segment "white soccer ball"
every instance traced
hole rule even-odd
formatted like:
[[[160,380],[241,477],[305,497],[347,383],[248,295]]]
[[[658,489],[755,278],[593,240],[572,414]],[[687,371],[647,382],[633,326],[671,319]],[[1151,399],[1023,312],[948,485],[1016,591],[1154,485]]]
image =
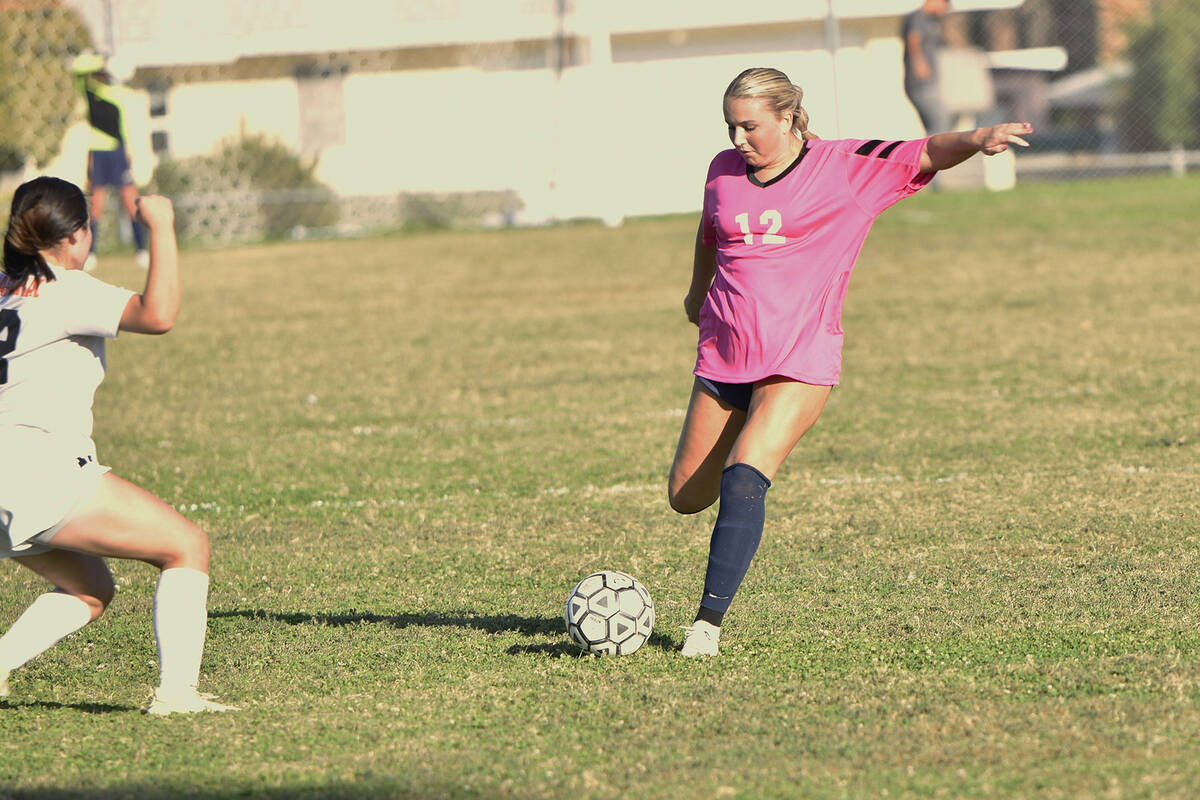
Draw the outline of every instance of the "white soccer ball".
[[[651,634],[654,622],[654,606],[648,591],[639,581],[624,572],[607,570],[591,574],[579,582],[567,598],[564,618],[569,636],[587,651],[594,654],[623,655],[633,653],[645,643]]]

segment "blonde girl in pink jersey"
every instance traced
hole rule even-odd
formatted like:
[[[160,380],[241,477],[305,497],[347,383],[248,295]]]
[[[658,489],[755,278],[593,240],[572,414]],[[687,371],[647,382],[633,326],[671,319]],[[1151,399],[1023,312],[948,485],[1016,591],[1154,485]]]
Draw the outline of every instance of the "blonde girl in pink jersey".
[[[154,627],[159,656],[159,683],[144,711],[155,715],[232,709],[197,691],[207,620],[209,543],[205,533],[159,498],[116,476],[99,463],[92,438],[92,400],[104,373],[105,338],[115,338],[119,331],[159,335],[172,329],[181,302],[173,206],[166,197],[148,196],[137,200],[137,219],[150,230],[150,258],[144,291],[139,294],[100,281],[82,271],[92,242],[86,198],[77,186],[53,177],[38,177],[19,186],[13,197],[0,278],[0,559],[9,558],[43,577],[54,588],[38,596],[0,639],[0,697],[10,694],[10,674],[69,634],[99,617],[114,597],[114,583],[104,558],[138,559],[160,569],[154,601]]]
[[[800,89],[777,69],[757,68],[744,71],[729,84],[722,102],[732,148],[716,155],[709,168],[695,248],[692,281],[683,304],[688,320],[700,328],[694,386],[669,477],[669,502],[678,513],[693,514],[721,501],[710,544],[705,584],[695,622],[687,628],[682,654],[688,657],[717,655],[722,619],[748,568],[761,539],[765,516],[765,493],[790,451],[817,420],[840,375],[842,342],[841,311],[853,265],[875,218],[888,207],[926,185],[936,171],[949,168],[978,153],[994,155],[1014,145],[1027,146],[1028,123],[1009,123],[968,131],[945,133],[914,141],[822,140],[809,132]]]

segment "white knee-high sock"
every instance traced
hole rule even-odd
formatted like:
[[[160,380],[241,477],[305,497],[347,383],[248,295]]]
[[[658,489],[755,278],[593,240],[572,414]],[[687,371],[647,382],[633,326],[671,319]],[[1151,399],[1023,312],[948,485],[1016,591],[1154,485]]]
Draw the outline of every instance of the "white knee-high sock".
[[[48,649],[63,638],[85,626],[91,619],[91,608],[78,597],[61,592],[51,592],[39,595],[0,639],[0,671],[10,671],[22,666],[35,657]]]
[[[159,687],[173,691],[194,690],[198,682],[206,634],[209,576],[204,572],[189,568],[172,568],[161,571],[154,602],[154,626],[160,666]]]

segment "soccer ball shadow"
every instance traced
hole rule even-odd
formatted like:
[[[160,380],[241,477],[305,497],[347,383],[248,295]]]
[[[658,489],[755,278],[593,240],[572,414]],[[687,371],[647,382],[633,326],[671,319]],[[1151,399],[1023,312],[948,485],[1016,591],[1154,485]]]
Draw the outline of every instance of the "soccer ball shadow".
[[[511,655],[541,655],[553,658],[559,658],[568,657],[580,659],[598,657],[573,641],[561,641],[563,642],[511,646],[505,651]],[[680,643],[658,633],[652,633],[647,640],[643,648],[653,648],[667,652],[673,652],[679,649]],[[555,617],[556,628],[561,626],[561,620]]]

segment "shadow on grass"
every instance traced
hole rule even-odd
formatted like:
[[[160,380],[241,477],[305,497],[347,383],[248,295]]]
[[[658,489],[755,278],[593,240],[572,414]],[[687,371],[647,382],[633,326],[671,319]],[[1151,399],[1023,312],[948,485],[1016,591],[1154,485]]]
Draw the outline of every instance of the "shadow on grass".
[[[0,786],[0,796],[7,800],[157,800],[176,800],[180,798],[199,798],[215,800],[249,800],[253,798],[268,800],[377,800],[385,799],[406,800],[431,800],[460,795],[453,787],[420,789],[394,785],[390,782],[368,781],[317,786],[271,787],[238,785],[231,781],[229,787],[174,785],[117,784],[94,788],[8,788]],[[492,796],[484,792],[467,795],[485,800]],[[506,793],[497,796],[512,796]]]
[[[535,644],[529,645],[515,645],[509,648],[506,652],[512,655],[530,654],[543,655],[556,658],[567,657],[590,657],[590,654],[585,653],[580,646],[566,638],[560,643]],[[653,632],[644,647],[652,647],[665,651],[672,652],[679,648],[679,644],[670,638]]]
[[[255,608],[255,610],[209,611],[209,618],[243,618],[279,622],[296,625],[322,625],[338,627],[362,624],[385,624],[400,629],[412,626],[476,628],[489,633],[516,632],[526,635],[549,635],[563,631],[562,617],[523,617],[515,615],[477,615],[468,611],[409,613],[383,615],[351,609],[345,612],[315,614],[299,612],[274,612]]]
[[[122,713],[141,710],[133,706],[94,702],[70,703],[64,703],[49,701],[36,701],[16,702],[7,699],[0,701],[0,710],[13,710],[27,708],[50,710],[69,709],[91,714]],[[0,795],[0,797],[7,797],[7,795]]]
[[[228,610],[209,610],[209,617],[213,619],[239,618],[277,622],[295,625],[322,625],[338,627],[362,624],[384,624],[400,629],[412,626],[474,628],[490,633],[515,632],[531,636],[563,636],[562,642],[512,646],[507,651],[510,655],[537,654],[554,657],[583,656],[581,649],[567,638],[562,617],[524,617],[516,615],[479,615],[469,611],[408,613],[384,615],[350,609],[344,612],[314,614],[299,612],[275,612],[262,609]],[[669,651],[677,648],[679,644],[670,638],[654,632],[646,645]]]

